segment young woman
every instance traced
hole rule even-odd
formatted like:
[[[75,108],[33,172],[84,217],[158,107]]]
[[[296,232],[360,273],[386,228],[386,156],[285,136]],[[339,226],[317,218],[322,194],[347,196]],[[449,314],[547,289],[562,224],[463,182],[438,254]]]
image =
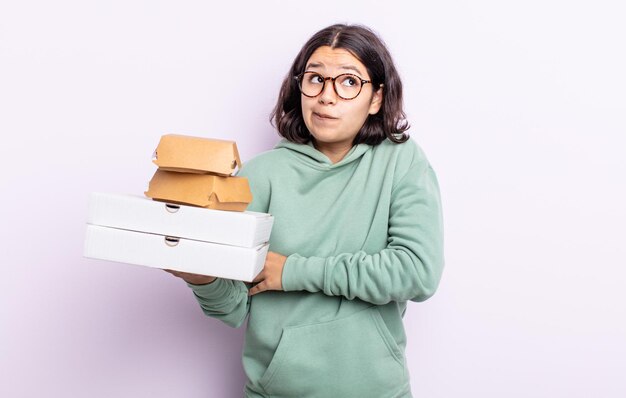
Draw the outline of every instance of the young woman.
[[[247,397],[411,397],[410,382],[405,359],[406,337],[402,321],[408,301],[424,301],[437,289],[443,267],[443,230],[439,190],[435,174],[421,148],[404,133],[409,128],[402,107],[402,85],[388,50],[374,32],[363,26],[334,25],[317,32],[301,49],[284,81],[272,117],[282,139],[275,148],[248,161],[238,175],[248,177],[254,199],[247,210],[271,213],[275,218],[266,265],[252,286],[236,281],[170,271],[188,283],[205,313],[237,328],[248,317],[243,363],[248,380],[244,390]]]

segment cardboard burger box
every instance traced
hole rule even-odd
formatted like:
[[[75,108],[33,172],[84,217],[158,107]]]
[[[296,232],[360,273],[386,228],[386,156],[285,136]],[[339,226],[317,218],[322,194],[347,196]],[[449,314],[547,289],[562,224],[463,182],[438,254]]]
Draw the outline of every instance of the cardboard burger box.
[[[224,177],[215,175],[175,172],[158,169],[151,180],[145,195],[155,200],[199,206],[209,209],[235,211],[244,211],[252,200],[252,196],[247,178],[243,177]]]
[[[262,270],[268,249],[273,218],[270,214],[251,212],[230,212],[155,201],[140,196],[93,193],[90,198],[84,253],[85,257],[188,272],[250,282]]]
[[[237,167],[241,168],[241,162],[235,141],[231,141],[198,137],[176,134],[167,134],[162,136],[153,156],[153,161],[161,170],[201,174],[210,173],[226,177],[231,176]]]

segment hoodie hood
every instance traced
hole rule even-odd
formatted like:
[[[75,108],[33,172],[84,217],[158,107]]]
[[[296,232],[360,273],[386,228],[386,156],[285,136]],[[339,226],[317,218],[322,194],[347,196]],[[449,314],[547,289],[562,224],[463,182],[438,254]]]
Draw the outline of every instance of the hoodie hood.
[[[288,150],[295,156],[304,163],[314,168],[322,170],[332,170],[353,162],[359,159],[367,152],[373,147],[366,144],[359,144],[352,147],[342,160],[334,164],[332,162],[327,156],[315,148],[311,140],[306,144],[300,144],[291,142],[283,138],[275,147],[275,149],[283,148]]]

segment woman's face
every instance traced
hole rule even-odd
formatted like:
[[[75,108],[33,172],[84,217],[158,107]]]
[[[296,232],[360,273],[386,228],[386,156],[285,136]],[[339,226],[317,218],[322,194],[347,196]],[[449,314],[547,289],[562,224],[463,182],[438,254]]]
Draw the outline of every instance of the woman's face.
[[[318,144],[337,146],[352,146],[353,140],[370,114],[376,114],[379,110],[382,103],[382,87],[375,92],[371,83],[364,84],[360,93],[356,98],[349,100],[342,99],[336,93],[331,80],[327,80],[321,93],[315,97],[307,97],[301,93],[301,106],[303,118],[307,128]],[[307,62],[304,70],[318,73],[324,77],[335,77],[341,74],[348,73],[355,75],[365,80],[371,80],[365,67],[358,59],[345,49],[338,48],[334,49],[328,46],[323,46],[316,49]]]

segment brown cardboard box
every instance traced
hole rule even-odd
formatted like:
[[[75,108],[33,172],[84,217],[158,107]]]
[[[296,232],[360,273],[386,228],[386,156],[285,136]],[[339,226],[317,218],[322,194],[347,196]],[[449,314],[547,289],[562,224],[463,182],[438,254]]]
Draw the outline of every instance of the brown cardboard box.
[[[162,170],[190,173],[211,173],[230,177],[237,167],[241,168],[241,163],[235,141],[230,141],[173,134],[167,134],[162,136],[153,156],[153,162]]]
[[[194,205],[217,210],[244,211],[252,200],[252,196],[247,178],[243,177],[224,177],[208,174],[182,173],[158,169],[150,181],[148,190],[145,195],[155,200],[177,203]]]

